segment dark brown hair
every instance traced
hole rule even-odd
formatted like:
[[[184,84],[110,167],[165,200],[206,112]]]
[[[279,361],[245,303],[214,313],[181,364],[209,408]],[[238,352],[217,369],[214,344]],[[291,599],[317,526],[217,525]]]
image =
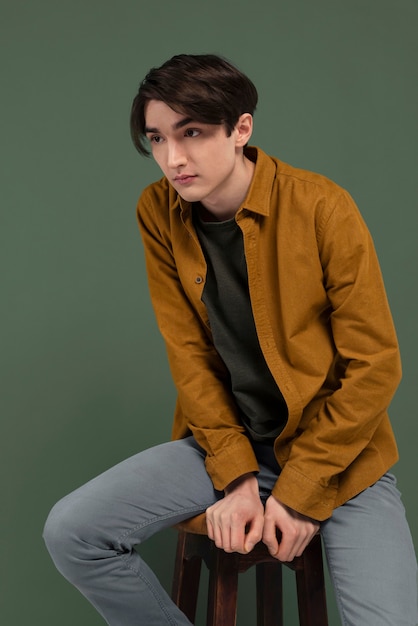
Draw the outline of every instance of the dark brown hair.
[[[254,113],[258,98],[257,91],[250,79],[225,59],[216,55],[191,55],[181,54],[173,57],[158,68],[152,68],[140,85],[132,106],[130,122],[131,135],[134,145],[141,154],[146,155],[150,154],[145,141],[145,107],[148,101],[153,99],[162,101],[177,112],[187,115],[197,122],[220,125],[224,124],[229,137],[242,113]]]

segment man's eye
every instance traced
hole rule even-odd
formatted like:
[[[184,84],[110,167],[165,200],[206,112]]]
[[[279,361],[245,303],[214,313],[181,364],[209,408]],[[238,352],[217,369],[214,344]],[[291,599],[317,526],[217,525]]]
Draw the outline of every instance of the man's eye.
[[[197,137],[200,133],[200,131],[199,130],[190,128],[185,131],[185,136],[190,137]]]
[[[157,144],[162,142],[162,137],[155,135],[156,136],[151,136],[150,139],[151,143],[155,143]]]

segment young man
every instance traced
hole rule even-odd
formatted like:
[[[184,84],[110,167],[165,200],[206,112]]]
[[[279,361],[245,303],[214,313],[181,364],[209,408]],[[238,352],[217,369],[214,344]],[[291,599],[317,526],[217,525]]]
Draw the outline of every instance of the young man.
[[[343,624],[353,626],[413,626],[418,623],[416,604],[416,559],[395,479],[388,471],[398,456],[386,410],[401,377],[397,342],[372,241],[363,220],[348,193],[324,177],[292,167],[249,145],[258,93],[249,79],[224,59],[211,55],[178,55],[147,74],[134,101],[131,120],[132,137],[140,153],[147,154],[149,146],[165,177],[145,189],[138,203],[138,220],[144,243],[151,296],[178,393],[172,441],[143,452],[116,466],[63,499],[52,510],[45,529],[46,543],[59,570],[91,601],[110,626],[189,624],[133,548],[156,532],[205,510],[209,536],[225,551],[249,552],[260,539],[279,560],[288,561],[301,554],[316,532],[321,531]],[[276,529],[283,533],[280,545],[277,540]]]

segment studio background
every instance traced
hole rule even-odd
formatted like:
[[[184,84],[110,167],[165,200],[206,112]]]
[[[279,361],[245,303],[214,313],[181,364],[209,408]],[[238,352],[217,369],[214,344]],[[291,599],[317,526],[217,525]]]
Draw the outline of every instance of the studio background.
[[[142,188],[161,174],[152,161],[141,158],[131,145],[128,126],[130,106],[139,82],[149,68],[177,53],[218,53],[229,58],[253,79],[260,93],[253,142],[291,164],[323,173],[348,189],[355,199],[374,237],[401,346],[405,374],[390,411],[401,454],[396,470],[416,546],[418,541],[418,507],[416,499],[417,387],[417,197],[417,113],[417,0],[287,0],[232,1],[48,0],[1,0],[0,41],[1,91],[0,189],[1,193],[0,265],[1,279],[1,502],[0,621],[5,626],[99,626],[104,623],[90,606],[55,570],[40,538],[45,518],[56,500],[116,462],[169,437],[175,395],[148,295],[142,249],[135,219],[135,205]],[[170,585],[176,533],[170,531],[153,540],[142,549],[163,581]],[[255,626],[251,574],[243,576],[238,626]],[[286,625],[297,625],[292,577],[286,577]],[[339,624],[330,593],[330,626]]]

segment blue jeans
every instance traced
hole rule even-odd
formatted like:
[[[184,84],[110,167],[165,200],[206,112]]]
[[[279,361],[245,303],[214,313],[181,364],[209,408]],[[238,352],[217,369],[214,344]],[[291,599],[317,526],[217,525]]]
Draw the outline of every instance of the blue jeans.
[[[45,525],[44,536],[48,549],[58,569],[96,608],[110,626],[161,626],[165,625],[190,626],[190,622],[173,603],[153,573],[133,548],[157,532],[205,510],[223,495],[214,489],[204,465],[204,453],[192,437],[179,441],[166,443],[140,453],[115,466],[64,498],[52,510]],[[343,626],[414,626],[418,625],[417,608],[416,561],[410,533],[394,477],[387,473],[377,483],[334,511],[333,516],[322,524],[321,531]],[[270,447],[254,444],[260,467],[258,478],[261,496],[268,495],[280,471]]]

